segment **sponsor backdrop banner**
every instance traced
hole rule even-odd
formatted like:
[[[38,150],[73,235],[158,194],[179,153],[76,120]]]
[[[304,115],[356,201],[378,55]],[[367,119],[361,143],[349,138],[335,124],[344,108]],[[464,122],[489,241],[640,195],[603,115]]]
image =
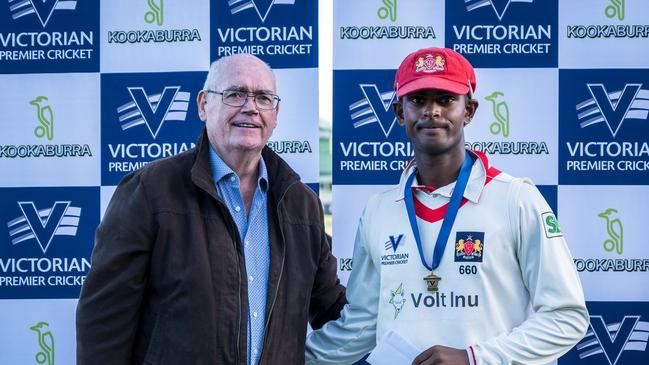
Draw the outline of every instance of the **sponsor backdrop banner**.
[[[84,1],[78,0],[9,0],[0,5],[0,129],[0,286],[0,364],[75,364],[75,310],[80,290],[90,267],[94,234],[117,184],[125,175],[157,159],[173,156],[194,146],[204,125],[198,118],[195,99],[205,79],[211,61],[230,54],[253,53],[275,68],[281,104],[279,123],[269,146],[287,160],[310,186],[317,187],[319,170],[318,85],[318,1],[308,0],[199,0],[195,1],[149,0]]]
[[[649,213],[649,115],[649,4],[643,0],[367,0],[350,2],[334,0],[333,89],[333,250],[339,261],[339,275],[345,283],[353,267],[352,250],[358,219],[369,196],[397,184],[404,162],[412,158],[412,148],[392,112],[394,71],[409,52],[430,46],[447,47],[462,53],[476,68],[478,83],[476,93],[480,106],[472,123],[465,130],[467,147],[487,153],[493,165],[513,175],[530,177],[555,211],[581,277],[590,314],[590,326],[585,339],[555,363],[573,365],[597,364],[614,365],[649,364],[649,258],[642,235]],[[386,236],[386,253],[396,243]]]
[[[488,153],[493,164],[511,174],[533,178],[559,218],[584,286],[591,318],[587,336],[556,363],[572,365],[594,364],[625,365],[649,363],[649,257],[641,236],[649,217],[649,71],[649,4],[642,0],[335,0],[333,26],[333,207],[334,253],[339,259],[339,274],[345,282],[353,265],[351,257],[357,221],[368,197],[393,185],[413,150],[391,112],[393,74],[401,59],[411,51],[433,45],[449,47],[465,55],[477,69],[479,110],[473,123],[466,128],[466,146]],[[91,265],[90,258],[96,228],[120,178],[153,160],[175,155],[192,147],[203,125],[196,116],[195,100],[211,60],[235,53],[254,53],[275,68],[282,105],[278,127],[269,145],[284,157],[312,187],[318,183],[318,45],[317,0],[200,0],[191,2],[152,0],[81,1],[77,0],[10,0],[0,7],[0,127],[0,222],[0,314],[0,364],[74,364],[74,312],[81,285]]]

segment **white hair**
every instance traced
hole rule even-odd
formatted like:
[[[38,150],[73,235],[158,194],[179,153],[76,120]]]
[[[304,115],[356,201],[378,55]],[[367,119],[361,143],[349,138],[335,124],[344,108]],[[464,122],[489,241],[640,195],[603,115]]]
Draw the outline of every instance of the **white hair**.
[[[265,62],[257,57],[251,54],[236,54],[234,55],[226,56],[216,60],[210,66],[210,68],[204,84],[203,89],[205,90],[217,87],[220,76],[222,74],[224,66],[225,66],[231,62],[235,62],[243,58],[243,59],[247,58],[253,60],[255,60],[264,65],[271,74],[273,78],[274,83],[276,84],[276,78],[274,72],[270,66]]]

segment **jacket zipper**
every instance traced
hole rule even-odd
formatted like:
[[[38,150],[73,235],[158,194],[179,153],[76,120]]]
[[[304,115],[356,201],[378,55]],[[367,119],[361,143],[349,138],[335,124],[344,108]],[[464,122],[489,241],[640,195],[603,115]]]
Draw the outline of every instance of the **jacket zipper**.
[[[237,314],[237,322],[236,345],[235,360],[235,364],[240,364],[240,339],[241,317],[242,319],[241,310],[241,280],[240,259],[237,253],[238,266],[237,264],[238,283],[237,290],[238,288],[238,293],[237,297],[239,302]],[[241,243],[239,238],[235,227],[235,234],[236,242],[237,247],[241,247]],[[219,199],[216,199],[218,203],[224,206],[226,212],[228,212],[227,206],[224,202]],[[231,218],[233,226],[236,227],[236,222]],[[230,214],[226,215],[226,217]]]
[[[237,328],[236,344],[236,348],[235,365],[240,363],[239,357],[240,353],[240,338],[241,320],[242,316],[241,311],[241,278],[240,263],[240,259],[237,254],[238,261],[237,270],[239,282],[238,285],[238,293],[237,297],[239,301],[239,305],[237,306],[238,310],[238,314],[237,319],[238,319]],[[240,244],[240,242],[237,243]]]
[[[286,255],[286,245],[284,233],[282,228],[280,206],[282,202],[284,197],[288,191],[294,184],[298,183],[298,181],[295,181],[288,186],[284,191],[282,195],[278,201],[277,209],[277,213],[279,225],[279,230],[281,235],[282,241],[284,243],[283,248],[282,261],[280,269],[280,273],[278,278],[278,282],[270,309],[269,309],[264,331],[264,335],[266,338],[269,325],[270,319],[275,304],[283,274],[284,267]],[[260,364],[265,352],[262,346],[262,352],[259,358],[259,362]]]

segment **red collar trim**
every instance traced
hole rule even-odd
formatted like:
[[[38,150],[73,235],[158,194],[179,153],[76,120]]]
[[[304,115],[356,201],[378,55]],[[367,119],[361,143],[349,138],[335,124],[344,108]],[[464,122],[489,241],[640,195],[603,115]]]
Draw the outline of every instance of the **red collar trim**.
[[[414,206],[417,217],[426,221],[432,223],[442,220],[448,208],[449,203],[447,203],[442,206],[435,209],[431,209],[418,200],[414,193]],[[483,152],[477,151],[471,151],[479,158],[486,170],[486,178],[483,185],[485,186],[501,173],[501,171],[489,165],[487,157]],[[431,188],[433,187],[421,186],[413,186],[413,192],[417,190],[428,190],[425,188]],[[460,204],[460,208],[469,200],[463,197]]]

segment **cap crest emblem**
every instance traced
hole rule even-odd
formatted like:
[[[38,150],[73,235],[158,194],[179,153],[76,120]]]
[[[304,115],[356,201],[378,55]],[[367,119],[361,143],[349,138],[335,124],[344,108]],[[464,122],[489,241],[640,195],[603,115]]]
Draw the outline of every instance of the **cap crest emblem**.
[[[432,73],[446,70],[446,62],[443,56],[439,55],[434,55],[430,53],[422,57],[417,58],[415,65],[416,69],[415,72],[419,72]]]

